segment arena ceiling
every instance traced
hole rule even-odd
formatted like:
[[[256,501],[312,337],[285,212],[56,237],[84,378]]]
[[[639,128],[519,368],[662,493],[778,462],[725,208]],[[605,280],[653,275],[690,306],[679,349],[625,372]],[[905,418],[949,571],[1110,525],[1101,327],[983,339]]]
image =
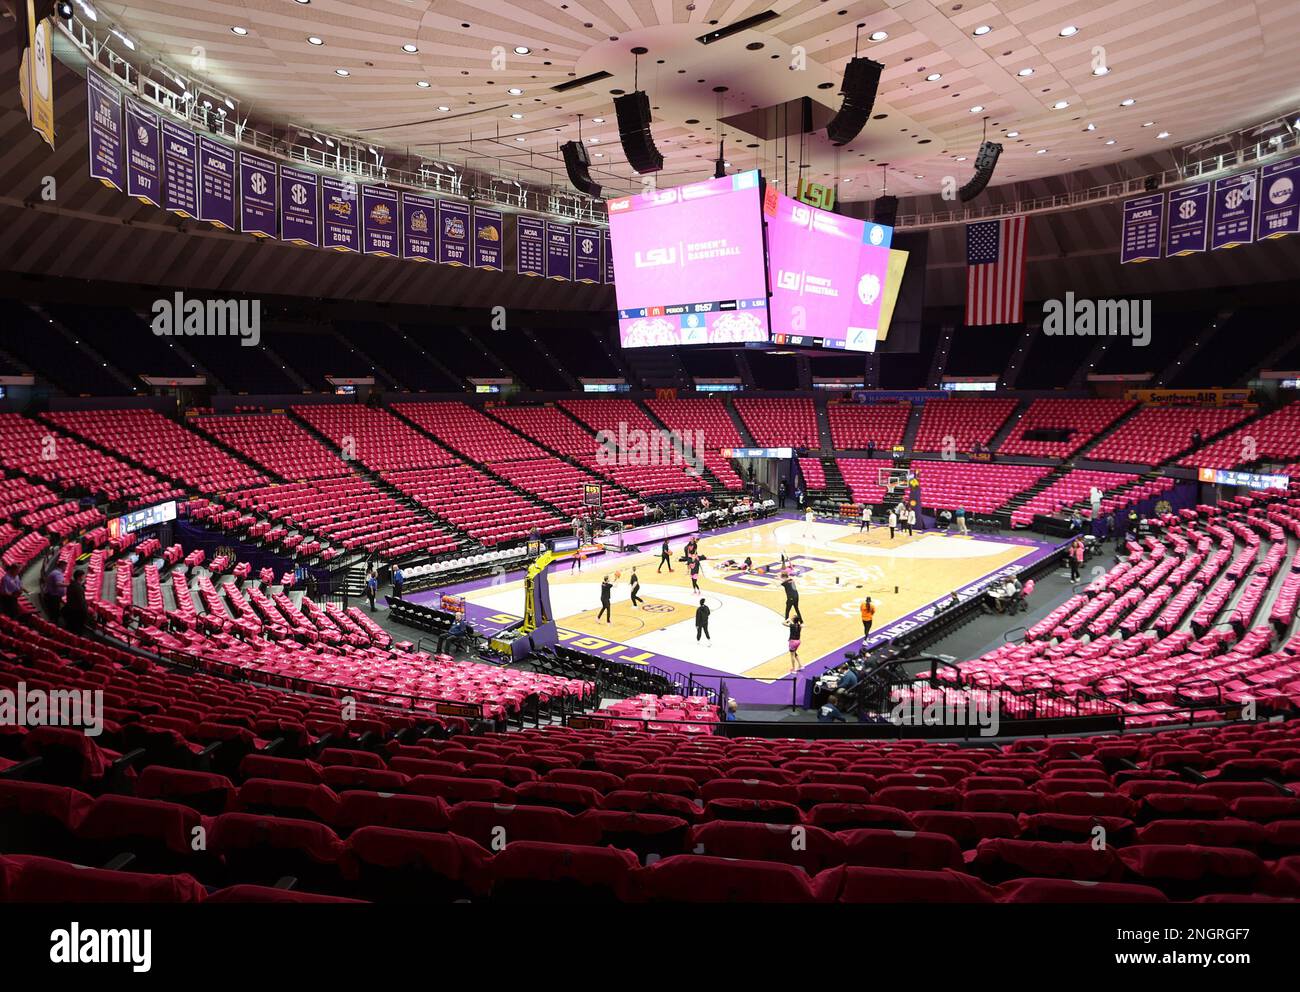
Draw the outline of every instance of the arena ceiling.
[[[646,89],[654,109],[654,136],[667,161],[658,182],[673,185],[711,176],[720,134],[733,170],[760,166],[776,180],[797,175],[799,135],[771,137],[783,121],[754,112],[806,95],[833,112],[844,67],[855,48],[886,65],[871,121],[856,140],[837,150],[820,131],[806,139],[803,160],[813,181],[839,181],[841,199],[870,199],[881,191],[881,163],[889,163],[888,191],[903,196],[935,193],[944,176],[968,177],[987,117],[988,135],[1007,146],[993,183],[1022,182],[1153,154],[1300,109],[1300,33],[1294,29],[1295,0],[865,0],[478,0],[130,0],[129,4],[88,0],[134,39],[137,59],[159,58],[176,71],[212,84],[240,102],[239,114],[294,123],[542,183],[566,184],[558,143],[577,137],[580,113],[595,175],[612,192],[640,186],[620,149],[610,90]],[[697,37],[769,10],[776,18],[707,46]],[[611,75],[558,92],[555,87],[601,72]],[[634,85],[633,46],[646,47]],[[749,113],[748,130],[725,119]]]

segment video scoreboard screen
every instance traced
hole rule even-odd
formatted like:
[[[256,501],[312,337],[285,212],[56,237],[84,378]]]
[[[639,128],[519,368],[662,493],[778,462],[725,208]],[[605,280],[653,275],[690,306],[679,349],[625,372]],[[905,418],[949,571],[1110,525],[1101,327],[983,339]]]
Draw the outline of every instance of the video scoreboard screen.
[[[110,538],[116,538],[122,534],[135,532],[167,522],[174,521],[177,517],[177,502],[173,500],[132,511],[107,521]]]

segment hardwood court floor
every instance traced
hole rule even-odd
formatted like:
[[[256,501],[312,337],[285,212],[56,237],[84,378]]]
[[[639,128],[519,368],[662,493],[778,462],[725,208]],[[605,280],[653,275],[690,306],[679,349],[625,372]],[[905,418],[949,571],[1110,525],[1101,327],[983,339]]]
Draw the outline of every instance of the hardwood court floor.
[[[657,572],[658,553],[595,557],[577,573],[566,560],[552,566],[549,583],[557,627],[587,637],[569,643],[594,649],[622,645],[636,653],[619,660],[650,662],[654,653],[737,675],[776,679],[789,672],[788,629],[782,624],[785,600],[778,571],[782,551],[791,559],[804,619],[800,660],[804,665],[861,640],[859,605],[870,594],[876,607],[875,628],[880,628],[1034,552],[1034,546],[928,532],[910,537],[900,534],[891,541],[885,527],[860,534],[856,525],[779,519],[738,531],[701,537],[700,596],[692,592],[685,564],[678,561],[684,541],[672,541],[673,572]],[[521,580],[466,592],[467,601],[513,616],[521,615],[524,585]],[[612,595],[612,622],[597,620],[601,577],[619,572]],[[695,610],[701,595],[709,605],[712,642],[696,639]],[[641,580],[641,609],[630,607],[629,575],[634,565]],[[741,563],[749,555],[757,571],[746,573],[723,566],[729,558]]]

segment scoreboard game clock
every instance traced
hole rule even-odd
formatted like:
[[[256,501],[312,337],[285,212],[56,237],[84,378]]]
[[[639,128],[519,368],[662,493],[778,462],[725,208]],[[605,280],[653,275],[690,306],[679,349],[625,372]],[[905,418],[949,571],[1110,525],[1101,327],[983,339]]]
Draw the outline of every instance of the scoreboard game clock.
[[[585,483],[583,487],[582,497],[584,506],[590,507],[597,511],[603,510],[603,485],[596,483]]]

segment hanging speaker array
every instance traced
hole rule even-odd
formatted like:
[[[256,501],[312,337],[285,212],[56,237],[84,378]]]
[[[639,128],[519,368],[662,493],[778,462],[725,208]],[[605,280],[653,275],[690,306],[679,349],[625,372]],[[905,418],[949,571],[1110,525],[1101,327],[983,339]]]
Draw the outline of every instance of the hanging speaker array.
[[[981,145],[976,158],[974,176],[957,192],[961,202],[966,202],[978,196],[985,188],[991,179],[998,160],[1003,148],[1001,144],[985,140]]]
[[[840,110],[827,126],[827,135],[834,145],[844,145],[851,141],[859,134],[869,118],[873,108],[884,64],[865,57],[854,56],[846,65],[841,93],[842,103]]]
[[[569,182],[579,191],[598,200],[601,196],[602,186],[590,177],[590,160],[585,145],[579,140],[573,140],[562,144],[561,149]]]
[[[662,154],[656,148],[651,131],[651,111],[647,93],[638,90],[633,92],[617,96],[614,101],[621,145],[628,162],[638,174],[657,173],[663,168],[664,160]]]

